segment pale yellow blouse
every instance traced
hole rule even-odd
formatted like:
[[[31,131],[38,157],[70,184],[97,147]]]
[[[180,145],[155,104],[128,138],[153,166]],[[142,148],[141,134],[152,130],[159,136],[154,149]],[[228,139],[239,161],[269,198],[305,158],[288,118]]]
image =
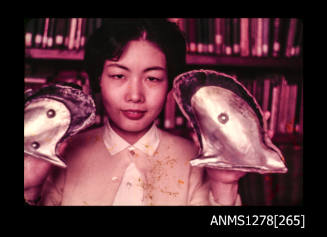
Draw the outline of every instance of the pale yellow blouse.
[[[215,202],[207,184],[203,180],[203,168],[191,167],[189,162],[196,154],[197,150],[192,142],[186,139],[178,137],[159,129],[154,125],[136,144],[130,145],[106,126],[78,134],[69,140],[64,156],[67,167],[66,169],[54,167],[44,186],[40,205],[91,205],[95,206],[108,205],[114,205],[114,201],[127,167],[133,162],[142,175],[142,178],[138,178],[130,185],[139,185],[143,191],[142,205],[157,205],[161,206],[172,205],[221,205]],[[242,205],[238,194],[235,205]]]

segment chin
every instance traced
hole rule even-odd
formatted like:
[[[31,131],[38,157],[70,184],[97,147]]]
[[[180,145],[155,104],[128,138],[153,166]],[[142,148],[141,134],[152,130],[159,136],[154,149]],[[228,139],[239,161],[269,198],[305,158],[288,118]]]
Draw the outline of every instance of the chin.
[[[122,126],[123,129],[128,132],[135,132],[133,133],[141,132],[149,128],[152,124],[152,123],[147,124],[141,123],[142,124],[138,123],[132,123],[134,122],[126,124],[124,125],[126,126]]]

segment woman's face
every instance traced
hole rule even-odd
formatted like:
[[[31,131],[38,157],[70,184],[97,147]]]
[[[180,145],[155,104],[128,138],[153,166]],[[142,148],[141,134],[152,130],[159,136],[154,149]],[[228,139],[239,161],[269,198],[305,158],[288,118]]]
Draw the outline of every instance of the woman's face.
[[[153,44],[148,41],[142,40],[137,40],[129,43],[118,61],[106,60],[104,66],[100,84],[103,101],[106,112],[109,117],[112,128],[120,135],[126,139],[132,136],[137,139],[129,142],[134,142],[144,134],[152,123],[157,117],[161,111],[165,101],[168,85],[166,62],[166,58],[163,52]]]

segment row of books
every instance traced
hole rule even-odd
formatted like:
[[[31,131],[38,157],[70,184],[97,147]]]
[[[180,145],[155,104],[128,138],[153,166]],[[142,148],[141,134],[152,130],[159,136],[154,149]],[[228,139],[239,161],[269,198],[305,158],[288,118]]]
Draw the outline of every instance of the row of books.
[[[255,98],[258,103],[261,107],[263,111],[270,111],[270,116],[267,122],[267,129],[273,132],[273,135],[278,134],[303,134],[303,88],[301,83],[288,80],[284,75],[274,74],[273,75],[261,76],[254,79],[246,79],[240,80],[242,83]],[[175,102],[171,93],[168,95],[165,110],[164,127],[169,130],[172,130],[176,128],[190,127],[189,125],[183,117]]]
[[[274,134],[303,134],[303,87],[300,81],[295,82],[286,78],[285,75],[279,74],[273,74],[258,78],[254,80],[247,80],[241,81],[245,86],[257,100],[263,111],[270,111],[270,117],[267,122],[268,128]]]
[[[29,19],[25,19],[25,48],[51,48],[71,50],[78,50],[83,49],[87,38],[98,28],[102,25],[102,18],[31,18]]]
[[[207,54],[233,56],[250,57],[293,57],[300,56],[302,49],[303,27],[302,20],[297,18],[168,18],[168,20],[175,22],[185,34],[189,53]],[[102,24],[103,18],[34,18],[25,20],[25,46],[28,48],[57,48],[71,50],[76,50],[83,49],[86,39]]]
[[[169,20],[178,24],[180,28],[185,34],[188,44],[188,53],[209,54],[248,57],[293,57],[300,56],[302,52],[302,44],[303,24],[301,19],[295,18],[169,18]]]

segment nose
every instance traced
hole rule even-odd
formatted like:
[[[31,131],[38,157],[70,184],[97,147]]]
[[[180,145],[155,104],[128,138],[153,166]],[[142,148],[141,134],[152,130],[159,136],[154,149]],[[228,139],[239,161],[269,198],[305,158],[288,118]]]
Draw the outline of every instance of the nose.
[[[132,80],[128,83],[127,88],[127,90],[125,98],[127,102],[139,103],[143,103],[145,100],[144,91],[142,83],[139,80],[135,79],[137,80]]]

